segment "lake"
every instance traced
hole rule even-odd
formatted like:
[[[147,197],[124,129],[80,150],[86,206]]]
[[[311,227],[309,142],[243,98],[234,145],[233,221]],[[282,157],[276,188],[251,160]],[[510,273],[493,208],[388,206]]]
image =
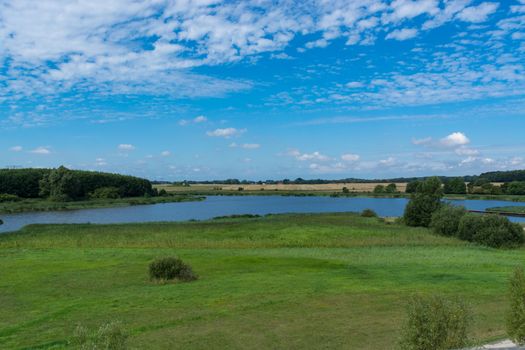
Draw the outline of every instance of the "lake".
[[[381,216],[401,216],[408,200],[403,198],[321,197],[263,196],[208,196],[205,201],[169,203],[111,208],[89,209],[66,211],[35,212],[12,214],[0,214],[0,219],[4,220],[4,225],[0,225],[0,232],[5,232],[17,230],[28,224],[45,223],[97,223],[101,224],[166,221],[204,220],[219,216],[238,214],[260,214],[258,215],[285,213],[351,212],[359,212],[367,208],[373,209]],[[484,210],[490,207],[514,205],[522,205],[515,202],[487,200],[455,200],[451,203],[464,206],[472,210]],[[525,222],[525,218],[518,218],[514,217],[510,220],[517,222]]]

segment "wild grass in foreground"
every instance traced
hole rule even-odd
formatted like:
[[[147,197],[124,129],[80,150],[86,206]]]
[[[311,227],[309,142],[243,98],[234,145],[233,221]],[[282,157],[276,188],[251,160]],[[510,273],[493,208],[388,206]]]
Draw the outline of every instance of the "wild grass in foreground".
[[[102,324],[118,321],[126,331],[128,345],[138,349],[253,349],[270,348],[315,349],[322,348],[389,349],[397,346],[408,300],[415,293],[460,297],[470,304],[475,321],[471,335],[474,340],[485,340],[504,336],[508,277],[515,267],[525,261],[524,250],[496,250],[432,234],[426,228],[412,228],[352,214],[275,215],[258,218],[229,218],[200,222],[113,225],[34,225],[12,234],[0,235],[0,303],[3,307],[0,322],[0,348],[13,349],[33,348],[48,349],[66,349],[78,323],[89,329],[97,329]],[[190,283],[157,284],[151,281],[148,274],[149,263],[160,256],[178,256],[191,266],[200,278]]]

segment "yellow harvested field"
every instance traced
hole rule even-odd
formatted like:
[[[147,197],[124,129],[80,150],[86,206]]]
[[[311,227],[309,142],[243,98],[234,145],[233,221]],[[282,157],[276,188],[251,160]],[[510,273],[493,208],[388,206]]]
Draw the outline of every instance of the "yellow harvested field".
[[[155,186],[159,189],[164,189],[167,191],[179,192],[180,191],[210,191],[214,190],[235,191],[242,187],[246,191],[259,191],[263,190],[268,191],[306,191],[333,192],[335,191],[340,192],[345,187],[352,192],[372,192],[377,185],[381,185],[385,186],[389,183],[329,183],[327,184],[259,184],[237,185],[209,184],[196,184],[185,187],[181,186],[161,185]],[[400,193],[405,191],[407,183],[396,183],[397,189]]]

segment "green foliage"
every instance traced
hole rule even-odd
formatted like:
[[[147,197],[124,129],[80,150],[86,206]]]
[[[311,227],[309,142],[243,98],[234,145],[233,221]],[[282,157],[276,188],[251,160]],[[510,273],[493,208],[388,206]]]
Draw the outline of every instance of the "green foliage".
[[[418,187],[421,183],[421,181],[415,180],[417,181],[412,181],[408,183],[405,192],[408,193],[414,193],[416,192]]]
[[[23,198],[35,198],[39,197],[39,190],[40,192],[39,182],[45,174],[49,173],[50,169],[0,169],[0,193],[4,193],[16,195]]]
[[[485,179],[490,182],[504,182],[521,181],[525,181],[525,170],[515,170],[511,171],[500,171],[483,173],[478,177]]]
[[[514,271],[510,279],[509,288],[510,307],[507,312],[506,323],[507,333],[509,336],[516,344],[521,345],[525,344],[525,275],[522,267],[517,267]]]
[[[507,194],[512,195],[525,195],[525,181],[515,181],[513,182],[507,183],[503,185],[502,186],[502,191]]]
[[[447,203],[442,205],[441,205],[439,209],[435,211],[432,215],[430,226],[436,234],[447,236],[457,236],[460,221],[463,216],[466,215],[467,211],[463,206],[455,206]]]
[[[102,187],[115,187],[119,189],[121,197],[138,197],[153,193],[152,185],[148,180],[130,176],[98,172],[74,170],[69,170],[64,167],[60,167],[56,169],[0,169],[0,193],[4,193],[16,195],[22,198],[29,198],[48,197],[54,200],[76,200],[82,198],[87,198],[89,194]]]
[[[376,217],[378,216],[376,212],[371,209],[364,209],[361,213],[360,215],[363,217]]]
[[[0,203],[11,202],[16,202],[20,200],[20,197],[16,196],[18,195],[6,194],[2,193],[1,195],[0,193]]]
[[[164,189],[160,189],[158,192],[158,196],[168,196],[168,192]]]
[[[383,185],[376,185],[373,192],[376,193],[385,193],[385,186]]]
[[[439,178],[435,177],[432,177],[427,179],[419,184],[415,193],[412,193],[411,198],[405,209],[404,218],[405,223],[410,226],[419,226],[428,227],[431,221],[432,215],[441,205],[441,199],[443,195],[441,182]]]
[[[181,281],[189,281],[196,280],[197,276],[193,272],[190,266],[184,263],[180,258],[176,257],[166,257],[157,259],[150,263],[149,268],[149,273],[150,279],[155,280],[159,280],[164,281],[177,279]]]
[[[384,190],[386,194],[387,193],[396,193],[397,191],[397,187],[395,183],[390,183],[390,184],[386,186]]]
[[[86,350],[123,350],[128,349],[127,342],[128,335],[123,329],[120,322],[110,322],[100,326],[98,330],[92,331],[82,325],[78,325],[75,330],[72,338],[69,342],[69,344],[73,349]]]
[[[426,297],[420,296],[414,296],[410,301],[407,310],[407,320],[403,330],[400,345],[401,350],[435,350],[458,349],[464,347],[468,342],[468,330],[470,326],[471,319],[469,311],[464,301],[448,299],[436,295]]]
[[[59,200],[63,198],[74,200],[87,197],[90,193],[94,193],[97,189],[114,187],[118,189],[119,197],[137,197],[152,193],[151,183],[147,180],[133,177],[114,174],[71,170],[61,167],[51,171],[41,182],[41,196],[48,196],[52,199]],[[102,192],[109,196],[111,191],[103,190]]]
[[[342,190],[342,192],[346,194],[349,193],[350,193],[350,191],[347,187],[343,187]]]
[[[510,222],[508,218],[497,215],[481,215],[469,213],[463,216],[460,221],[458,228],[458,238],[496,248],[503,247],[514,247],[523,244],[524,238],[523,229],[521,225]]]
[[[89,195],[90,198],[107,199],[116,199],[121,197],[119,189],[115,187],[100,187],[102,188],[98,188],[91,193]]]
[[[467,187],[463,178],[461,177],[457,177],[447,180],[444,184],[444,193],[447,194],[466,194],[467,192]]]

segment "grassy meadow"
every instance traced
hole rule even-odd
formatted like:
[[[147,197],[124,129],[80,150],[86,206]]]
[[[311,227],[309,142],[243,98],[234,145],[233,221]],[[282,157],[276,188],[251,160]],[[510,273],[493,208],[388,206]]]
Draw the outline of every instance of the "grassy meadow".
[[[352,214],[274,215],[258,218],[223,219],[198,222],[103,225],[33,225],[15,233],[0,235],[0,303],[2,310],[0,321],[0,349],[64,349],[77,323],[93,328],[109,321],[120,321],[130,335],[129,342],[132,349],[309,349],[332,348],[363,349],[392,349],[398,337],[407,298],[416,293],[439,293],[464,297],[474,310],[473,340],[482,341],[504,336],[507,279],[514,267],[525,262],[525,250],[494,250],[431,234],[426,228],[412,228]],[[191,265],[200,278],[196,282],[158,284],[148,280],[148,263],[157,257],[176,255]]]
[[[34,212],[39,211],[49,211],[72,210],[98,208],[117,207],[163,203],[201,200],[202,198],[191,196],[184,194],[175,194],[169,196],[147,197],[132,197],[109,199],[96,198],[83,200],[62,202],[39,198],[31,198],[21,199],[17,201],[4,202],[0,202],[0,213]]]

